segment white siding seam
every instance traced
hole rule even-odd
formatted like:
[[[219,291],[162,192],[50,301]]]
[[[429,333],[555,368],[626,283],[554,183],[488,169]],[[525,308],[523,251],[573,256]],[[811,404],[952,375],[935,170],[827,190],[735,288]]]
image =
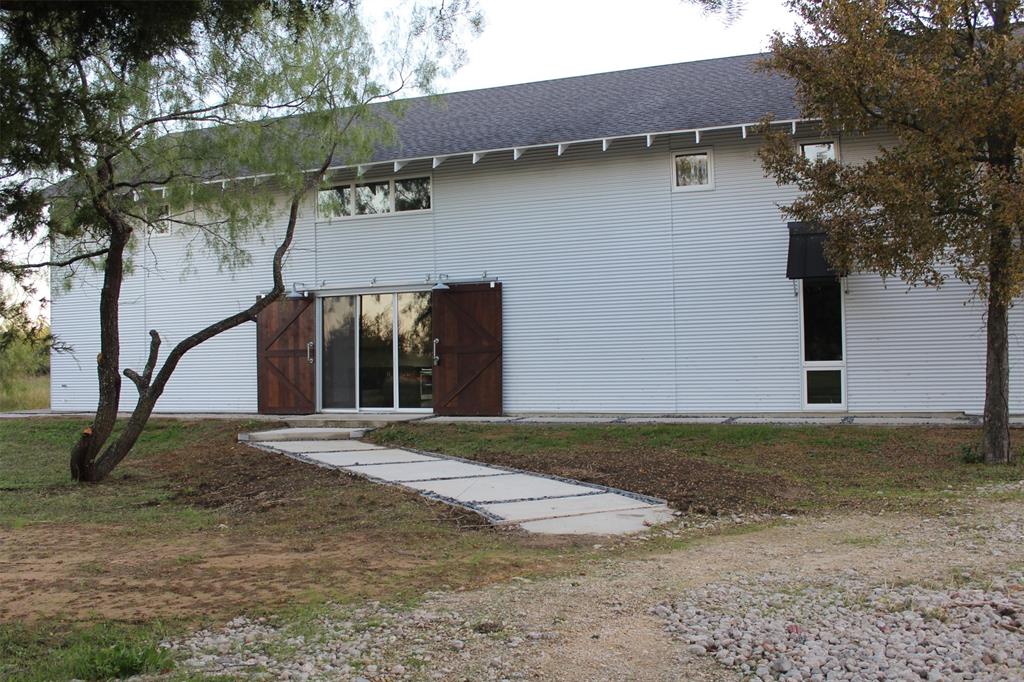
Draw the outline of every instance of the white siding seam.
[[[675,180],[674,160],[666,194],[669,207],[669,229],[672,282],[672,296],[671,300],[673,349],[672,353],[673,361],[673,403],[675,412],[679,412],[679,387],[680,383],[679,368],[678,322],[677,318],[678,300],[677,290],[678,278],[675,244],[676,238],[673,192]],[[674,152],[673,145],[674,136],[669,136],[668,141],[668,153],[670,160]]]

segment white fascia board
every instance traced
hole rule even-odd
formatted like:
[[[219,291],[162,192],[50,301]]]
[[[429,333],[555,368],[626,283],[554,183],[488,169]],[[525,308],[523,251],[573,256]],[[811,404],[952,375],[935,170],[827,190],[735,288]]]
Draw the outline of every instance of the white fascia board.
[[[702,133],[749,128],[761,125],[761,122],[750,122],[700,128],[692,128],[660,131],[605,137],[572,140],[531,145],[530,148],[557,147],[560,156],[570,145],[601,143],[605,152],[612,142],[620,140],[640,139],[693,133],[698,140]],[[511,147],[455,152],[446,155],[417,157],[394,161],[397,169],[411,162],[432,160],[434,169],[450,156],[477,156],[481,158],[486,154],[514,151],[525,147]],[[801,118],[772,121],[773,125],[790,125],[795,132],[798,123],[821,122],[816,118]],[[272,173],[263,173],[232,178],[232,180],[239,180],[276,175]],[[328,170],[340,170],[353,169],[353,165],[330,166]],[[303,172],[317,172],[319,168],[309,168]],[[385,160],[375,163],[387,163],[391,161]],[[220,179],[205,182],[220,182]]]

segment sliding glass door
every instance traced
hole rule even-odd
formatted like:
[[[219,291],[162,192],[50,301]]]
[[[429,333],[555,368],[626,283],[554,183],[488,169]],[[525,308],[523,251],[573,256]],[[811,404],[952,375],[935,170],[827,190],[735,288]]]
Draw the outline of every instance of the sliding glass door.
[[[432,405],[432,353],[430,291],[322,297],[321,302],[321,408],[326,410],[377,409],[429,409]]]

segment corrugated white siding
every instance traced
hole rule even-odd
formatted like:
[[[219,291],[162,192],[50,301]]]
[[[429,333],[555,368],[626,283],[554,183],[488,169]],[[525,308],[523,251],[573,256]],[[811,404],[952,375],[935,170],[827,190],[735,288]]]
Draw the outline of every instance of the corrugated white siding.
[[[558,158],[553,149],[532,150],[511,165],[503,158],[486,159],[475,167],[460,159],[439,175],[436,217],[438,271],[458,278],[494,274],[503,280],[505,405],[508,411],[670,411],[674,409],[674,374],[669,206],[665,194],[667,168],[664,153],[652,153],[639,141],[619,144],[604,156],[599,145],[575,146]]]
[[[735,133],[705,137],[697,147],[691,137],[673,140],[673,153],[693,148],[712,148],[716,183],[713,191],[672,192],[673,248],[675,256],[675,325],[677,332],[677,410],[685,413],[735,411],[789,411],[801,408],[801,388],[798,307],[791,283],[785,276],[789,232],[777,206],[792,195],[765,178],[756,154],[757,144],[741,144]],[[667,161],[664,185],[670,186]]]
[[[130,367],[141,370],[149,349],[149,329],[157,329],[161,336],[161,361],[177,342],[205,326],[248,306],[258,293],[270,289],[270,260],[284,224],[283,213],[262,236],[254,236],[247,247],[252,259],[250,266],[235,270],[225,269],[204,248],[200,237],[192,242],[193,257],[188,257],[189,241],[178,235],[151,235],[147,248],[135,247],[131,271],[123,284],[120,323],[123,368]],[[208,341],[186,355],[173,376],[157,406],[158,411],[208,411],[255,412],[256,403],[255,325],[248,323]],[[71,291],[62,292],[63,271],[53,271],[53,300],[51,314],[54,333],[73,348],[73,353],[53,355],[51,372],[51,407],[56,410],[94,410],[97,397],[95,359],[99,349],[98,328],[98,293],[101,275],[82,268],[73,276]],[[301,215],[302,227],[286,263],[286,280],[310,281],[313,267],[312,216],[306,211]],[[122,385],[121,409],[132,409],[138,395],[133,384],[125,378]]]
[[[494,275],[504,282],[504,404],[509,412],[541,411],[681,413],[801,410],[799,300],[784,273],[789,232],[777,206],[791,200],[793,191],[765,178],[756,156],[757,143],[732,132],[706,136],[698,147],[713,149],[716,188],[706,192],[672,192],[671,152],[695,147],[691,136],[658,139],[651,149],[642,141],[616,142],[604,153],[597,144],[573,146],[560,158],[553,149],[529,150],[514,163],[510,154],[490,155],[474,166],[468,158],[448,159],[436,170],[409,165],[400,175],[433,174],[433,211],[316,223],[314,196],[305,203],[286,271],[287,281],[322,289],[420,282],[433,273],[459,280]],[[962,286],[904,294],[905,286],[868,275],[851,276],[846,300],[848,408],[852,411],[979,410],[984,376],[984,336],[980,307],[963,304],[969,292]],[[283,212],[270,233],[252,243],[253,265],[238,271],[223,270],[211,259],[198,256],[184,270],[185,241],[173,236],[154,237],[149,249],[137,252],[135,273],[126,280],[122,314],[123,365],[139,367],[145,359],[149,327],[162,332],[165,351],[185,335],[248,304],[257,293],[269,288],[269,261],[284,221]],[[162,411],[252,411],[256,410],[255,326],[249,323],[190,352],[157,407]],[[76,348],[76,356],[56,356],[53,363],[54,409],[90,409],[95,406],[96,276],[80,274],[72,291],[61,294],[56,273],[52,320],[57,334]],[[847,161],[871,154],[881,138],[844,140],[841,151]],[[1024,382],[1013,372],[1013,409],[1024,412]],[[1012,341],[1014,367],[1024,360],[1024,343],[1016,333]],[[134,386],[125,381],[123,407],[134,403]],[[1022,329],[1020,313],[1014,313],[1014,333]]]

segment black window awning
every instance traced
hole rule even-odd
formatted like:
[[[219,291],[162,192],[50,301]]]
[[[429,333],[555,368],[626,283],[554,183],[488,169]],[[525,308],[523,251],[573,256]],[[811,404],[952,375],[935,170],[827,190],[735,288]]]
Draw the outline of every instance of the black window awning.
[[[836,278],[837,274],[828,263],[824,255],[824,244],[826,236],[821,228],[811,223],[799,222],[790,222],[788,225],[790,234],[787,267],[787,278],[792,279],[809,279]]]

